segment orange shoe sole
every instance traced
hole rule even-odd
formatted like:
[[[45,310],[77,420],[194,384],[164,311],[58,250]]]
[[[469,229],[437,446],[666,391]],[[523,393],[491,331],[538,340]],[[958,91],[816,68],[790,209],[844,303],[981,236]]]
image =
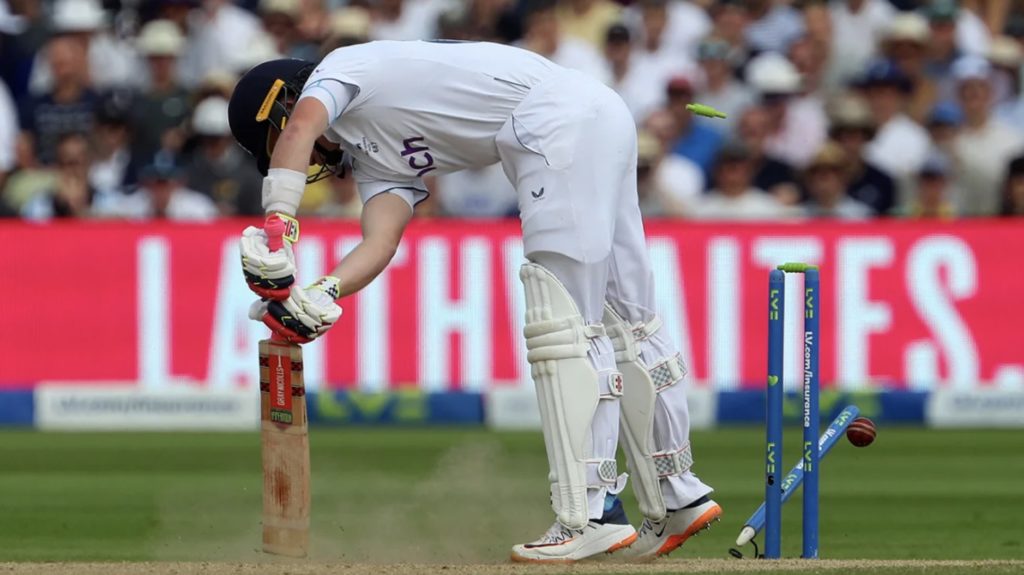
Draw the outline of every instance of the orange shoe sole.
[[[718,519],[722,514],[722,509],[718,504],[704,512],[695,522],[694,521],[684,533],[670,536],[656,552],[656,556],[662,556],[670,553],[685,543],[689,538],[710,527],[712,522]]]
[[[638,537],[638,533],[634,532],[632,535],[610,547],[605,552],[609,554],[632,545],[636,541]]]

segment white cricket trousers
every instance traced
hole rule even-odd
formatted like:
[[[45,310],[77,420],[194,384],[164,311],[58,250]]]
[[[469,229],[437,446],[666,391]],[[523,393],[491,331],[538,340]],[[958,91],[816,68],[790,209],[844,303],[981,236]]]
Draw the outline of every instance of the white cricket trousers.
[[[653,278],[638,201],[636,176],[637,156],[636,124],[623,101],[613,90],[579,72],[568,71],[533,88],[495,138],[504,170],[517,191],[526,258],[549,269],[564,284],[588,324],[601,323],[605,301],[629,323],[648,322],[655,316]],[[654,428],[656,449],[670,451],[689,441],[689,418],[684,385],[675,384],[658,395]],[[591,428],[595,458],[615,458],[619,424],[618,401],[602,401]],[[713,490],[689,472],[662,480],[662,489],[668,509],[681,508]],[[678,350],[661,329],[642,343],[642,358],[648,366],[675,355]],[[615,368],[611,341],[605,336],[592,340],[590,359],[598,371]],[[606,488],[588,490],[590,518],[601,517]]]

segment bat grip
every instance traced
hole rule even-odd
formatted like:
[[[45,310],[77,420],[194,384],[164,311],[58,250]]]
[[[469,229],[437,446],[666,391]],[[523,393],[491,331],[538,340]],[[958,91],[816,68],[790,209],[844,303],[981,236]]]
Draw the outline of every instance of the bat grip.
[[[268,237],[268,246],[271,252],[275,252],[283,248],[283,237],[286,230],[286,225],[282,219],[275,214],[267,215],[263,228]],[[276,333],[271,333],[271,340],[276,342],[287,343],[286,339]]]
[[[268,246],[271,252],[275,252],[283,248],[283,237],[286,230],[286,225],[282,219],[275,214],[271,214],[266,219],[263,228],[268,237]]]

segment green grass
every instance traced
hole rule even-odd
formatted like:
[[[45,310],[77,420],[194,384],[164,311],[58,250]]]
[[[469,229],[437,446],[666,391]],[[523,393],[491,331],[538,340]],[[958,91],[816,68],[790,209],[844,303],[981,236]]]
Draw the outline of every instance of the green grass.
[[[258,560],[261,496],[259,440],[258,434],[69,434],[5,431],[0,432],[0,561]],[[546,462],[539,433],[492,433],[481,430],[366,429],[312,430],[314,558],[327,561],[495,562],[505,560],[510,544],[538,536],[552,521],[546,493]],[[1019,515],[1024,508],[1024,457],[1020,457],[1019,431],[944,431],[883,428],[875,445],[865,449],[839,444],[823,463],[821,514],[821,555],[837,559],[1024,559],[1024,535]],[[723,558],[746,518],[761,501],[762,431],[751,427],[695,433],[692,439],[698,475],[716,489],[715,497],[726,509],[722,522],[677,553],[682,557]],[[784,555],[798,556],[800,501],[797,495],[785,508]],[[797,434],[791,429],[786,455],[787,469],[796,459]],[[629,489],[625,495],[634,523],[640,519]]]

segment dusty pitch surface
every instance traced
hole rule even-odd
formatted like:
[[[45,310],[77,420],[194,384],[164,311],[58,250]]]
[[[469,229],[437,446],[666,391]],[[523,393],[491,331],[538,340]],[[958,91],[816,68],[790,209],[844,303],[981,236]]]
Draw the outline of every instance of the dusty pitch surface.
[[[663,561],[642,565],[608,562],[561,566],[547,566],[503,564],[361,564],[294,562],[239,563],[227,562],[139,562],[105,563],[0,563],[0,575],[184,575],[189,574],[212,575],[513,575],[542,574],[604,575],[718,573],[742,574],[751,573],[874,573],[892,574],[913,573],[1019,573],[1024,571],[1024,561],[855,560],[820,560],[811,562],[794,559],[775,561],[740,561],[732,559],[693,559],[678,561]]]

